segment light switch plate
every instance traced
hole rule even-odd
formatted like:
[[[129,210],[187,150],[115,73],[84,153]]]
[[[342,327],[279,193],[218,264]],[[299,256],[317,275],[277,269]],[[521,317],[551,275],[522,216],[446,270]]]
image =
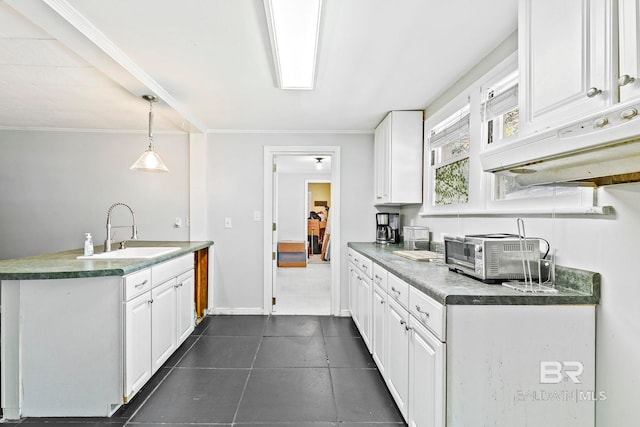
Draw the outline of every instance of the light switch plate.
[[[232,221],[230,217],[226,217],[224,220],[224,227],[227,228],[232,228]]]
[[[261,212],[259,210],[255,210],[254,213],[253,217],[253,221],[257,222],[261,221]]]

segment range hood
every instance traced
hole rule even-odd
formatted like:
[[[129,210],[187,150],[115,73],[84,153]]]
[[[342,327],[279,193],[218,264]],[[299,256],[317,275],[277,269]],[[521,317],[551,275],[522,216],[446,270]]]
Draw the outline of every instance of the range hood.
[[[480,155],[483,171],[513,176],[520,185],[530,185],[585,180],[640,172],[640,102],[636,101],[623,104],[617,104],[592,116],[581,119],[562,126],[526,136],[514,142],[508,142],[487,150]]]

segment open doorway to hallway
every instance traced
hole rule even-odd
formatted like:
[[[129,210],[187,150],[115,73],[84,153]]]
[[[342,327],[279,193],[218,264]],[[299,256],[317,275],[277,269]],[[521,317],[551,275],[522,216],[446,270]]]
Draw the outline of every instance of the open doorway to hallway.
[[[327,315],[331,314],[331,257],[330,252],[331,164],[331,156],[309,155],[276,155],[277,174],[274,202],[277,221],[278,249],[276,270],[273,276],[273,287],[275,298],[272,314],[288,314]]]

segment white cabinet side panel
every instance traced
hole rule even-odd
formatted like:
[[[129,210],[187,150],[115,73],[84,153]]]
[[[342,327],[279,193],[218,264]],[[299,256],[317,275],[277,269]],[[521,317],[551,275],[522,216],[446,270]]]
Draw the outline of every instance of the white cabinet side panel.
[[[21,281],[20,307],[22,330],[21,352],[23,391],[23,416],[65,416],[71,413],[77,416],[109,416],[113,406],[122,403],[122,347],[121,342],[122,320],[122,289],[120,277],[101,277],[95,278]]]
[[[595,400],[598,396],[595,386],[595,306],[568,306],[447,306],[447,427],[481,426],[508,427],[518,425],[541,426],[585,427],[594,425]]]

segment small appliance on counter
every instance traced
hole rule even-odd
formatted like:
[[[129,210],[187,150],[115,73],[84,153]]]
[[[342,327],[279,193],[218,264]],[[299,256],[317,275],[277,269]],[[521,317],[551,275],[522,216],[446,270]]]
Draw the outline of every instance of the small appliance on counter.
[[[547,240],[536,238],[528,238],[524,241],[520,236],[513,234],[479,234],[477,235],[467,235],[463,237],[449,236],[444,236],[444,261],[450,270],[465,274],[487,283],[500,283],[506,280],[521,280],[525,279],[524,261],[531,266],[529,279],[539,280],[541,273],[541,261],[546,255],[541,257],[540,250],[540,240]]]
[[[412,251],[419,250],[430,250],[429,228],[422,226],[404,226],[403,231],[404,249]]]
[[[400,223],[400,213],[376,213],[376,243],[385,244],[396,244],[400,243],[400,235],[399,231]]]

